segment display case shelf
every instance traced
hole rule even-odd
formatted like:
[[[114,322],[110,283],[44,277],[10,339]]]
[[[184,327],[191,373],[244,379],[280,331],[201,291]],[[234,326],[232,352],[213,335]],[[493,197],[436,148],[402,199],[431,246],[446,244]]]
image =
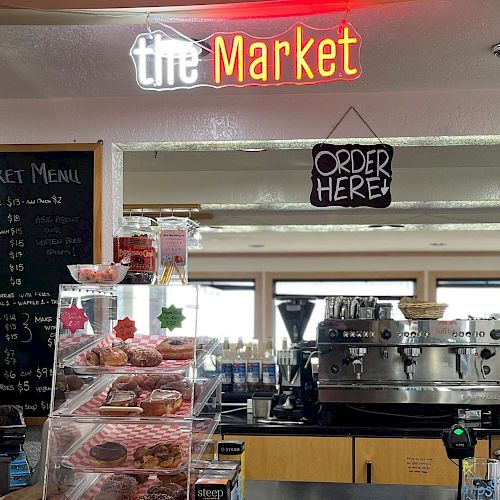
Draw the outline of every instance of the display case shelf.
[[[189,475],[191,461],[204,459],[220,420],[221,394],[220,357],[221,345],[219,336],[212,330],[211,314],[218,292],[207,287],[132,285],[61,285],[59,296],[56,353],[48,443],[48,464],[45,484],[44,499],[73,500],[92,498],[99,492],[101,484],[112,474],[150,475],[147,485],[139,485],[137,498],[161,477]],[[87,356],[91,349],[120,348],[118,321],[126,319],[135,323],[133,337],[126,340],[126,350],[138,347],[153,350],[165,339],[180,338],[193,348],[191,359],[177,360],[165,359],[154,367],[141,367],[129,365],[130,356],[125,366],[97,366],[89,364]],[[153,447],[159,444],[178,445],[182,452],[181,461],[143,468],[139,462],[134,462],[134,452],[140,447]],[[176,402],[183,398],[178,408],[171,402],[162,416],[141,415],[152,394],[155,389],[175,391]],[[127,451],[126,459],[118,464],[104,460],[97,464],[89,459],[91,448],[107,442],[123,445]],[[103,414],[103,407],[114,403],[109,397],[116,392],[128,392],[129,400],[118,408],[119,415]],[[182,317],[173,332],[165,328],[159,317],[167,308],[175,308]],[[68,307],[78,311],[81,318],[76,328],[61,319]],[[126,414],[127,408],[132,408],[132,414]],[[191,494],[186,486],[186,499]]]

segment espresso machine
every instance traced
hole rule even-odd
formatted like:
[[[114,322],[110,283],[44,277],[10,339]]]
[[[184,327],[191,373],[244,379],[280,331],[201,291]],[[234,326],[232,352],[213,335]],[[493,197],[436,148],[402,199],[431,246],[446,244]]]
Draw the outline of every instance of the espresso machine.
[[[278,420],[314,421],[316,416],[317,385],[313,375],[311,359],[316,353],[316,343],[303,341],[304,334],[315,305],[308,297],[291,297],[285,299],[278,307],[288,333],[291,343],[290,349],[277,351],[277,362],[279,369],[279,385],[278,402],[273,410],[273,414]]]
[[[319,377],[318,386],[319,400],[331,416],[346,414],[345,407],[352,413],[359,410],[360,420],[375,419],[376,415],[386,415],[383,421],[388,421],[392,413],[416,423],[415,415],[422,418],[432,415],[439,419],[448,418],[452,422],[471,422],[475,425],[498,425],[500,402],[500,364],[496,356],[500,351],[500,320],[457,320],[453,321],[423,320],[396,321],[389,319],[342,319],[334,316],[327,306],[326,319],[318,324],[317,334],[319,355]]]

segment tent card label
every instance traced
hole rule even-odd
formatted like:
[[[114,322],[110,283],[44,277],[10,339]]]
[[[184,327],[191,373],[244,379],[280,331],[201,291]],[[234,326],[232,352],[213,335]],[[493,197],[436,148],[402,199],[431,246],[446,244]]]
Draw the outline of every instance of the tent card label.
[[[139,34],[129,52],[135,66],[137,84],[144,90],[162,91],[183,88],[210,87],[214,88],[256,86],[275,86],[289,84],[297,85],[327,83],[342,80],[355,80],[361,76],[360,54],[362,41],[360,35],[351,24],[347,23],[331,28],[314,28],[300,23],[277,35],[260,37],[242,32],[220,33],[213,34],[202,40],[190,40],[188,36],[181,39],[160,30]]]
[[[335,206],[348,207],[362,207],[385,208],[391,204],[391,193],[393,148],[388,144],[372,145],[361,145],[357,144],[341,145],[317,144],[313,149],[312,187],[310,197],[311,204],[318,207],[331,207]]]

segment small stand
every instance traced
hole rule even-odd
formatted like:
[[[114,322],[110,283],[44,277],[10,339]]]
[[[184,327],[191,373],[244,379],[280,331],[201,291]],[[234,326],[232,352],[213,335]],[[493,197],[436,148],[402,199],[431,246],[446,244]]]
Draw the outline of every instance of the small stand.
[[[477,440],[473,430],[459,424],[455,424],[451,428],[443,430],[442,434],[442,438],[449,460],[458,459],[459,461],[458,465],[459,473],[457,491],[457,500],[461,500],[462,494],[463,470],[463,458],[474,457],[474,452]]]

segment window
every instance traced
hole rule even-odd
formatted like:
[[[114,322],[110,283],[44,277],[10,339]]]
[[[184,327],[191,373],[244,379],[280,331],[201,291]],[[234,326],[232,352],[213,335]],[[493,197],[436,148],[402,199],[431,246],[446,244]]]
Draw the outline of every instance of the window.
[[[443,319],[448,320],[461,319],[465,319],[469,316],[476,318],[489,318],[494,314],[500,314],[500,279],[438,279],[436,289],[436,302],[449,304],[444,314]]]
[[[281,348],[282,341],[289,338],[281,316],[276,306],[284,300],[280,297],[301,296],[312,296],[315,306],[304,335],[304,340],[314,340],[316,336],[316,327],[325,317],[325,296],[371,296],[378,297],[380,301],[393,303],[393,318],[399,320],[405,319],[397,305],[400,299],[405,296],[416,297],[416,280],[410,280],[301,280],[274,280],[274,322],[275,340],[277,348]]]
[[[249,342],[255,337],[255,280],[216,280],[218,279],[206,280],[190,280],[190,284],[195,285],[205,285],[213,287],[219,291],[218,300],[213,302],[212,323],[216,327],[222,338],[228,337],[231,343],[236,343],[239,337],[243,338],[244,342]]]

